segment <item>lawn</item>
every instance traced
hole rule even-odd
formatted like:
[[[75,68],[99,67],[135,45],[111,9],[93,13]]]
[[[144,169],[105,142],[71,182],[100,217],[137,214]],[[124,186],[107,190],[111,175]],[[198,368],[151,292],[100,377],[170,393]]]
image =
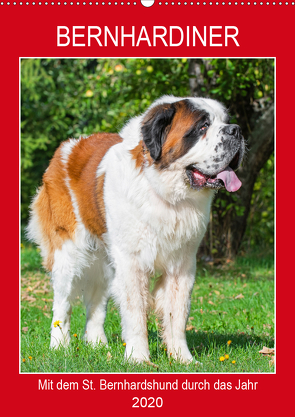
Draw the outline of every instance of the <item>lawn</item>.
[[[257,253],[238,258],[233,262],[222,261],[211,263],[199,263],[195,285],[193,290],[190,316],[187,325],[187,338],[189,347],[195,357],[202,365],[184,365],[166,356],[165,346],[161,343],[159,323],[154,314],[150,314],[148,323],[151,360],[156,366],[144,364],[139,365],[124,360],[124,342],[121,338],[120,318],[117,307],[110,301],[108,308],[105,329],[108,340],[108,346],[99,345],[94,347],[83,342],[83,333],[85,322],[85,310],[82,302],[78,299],[73,311],[71,323],[71,343],[68,349],[59,349],[53,351],[49,350],[52,301],[53,295],[49,276],[42,270],[39,251],[26,243],[21,245],[21,350],[20,354],[21,372],[84,372],[118,372],[199,372],[206,373],[225,372],[274,372],[274,366],[269,357],[258,352],[264,347],[274,348],[274,260],[271,254]]]

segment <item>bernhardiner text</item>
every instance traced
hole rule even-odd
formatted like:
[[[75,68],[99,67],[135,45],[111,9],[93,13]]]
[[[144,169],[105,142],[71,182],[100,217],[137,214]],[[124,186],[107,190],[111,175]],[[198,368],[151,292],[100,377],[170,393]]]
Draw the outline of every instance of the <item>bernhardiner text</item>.
[[[131,46],[134,47],[144,46],[153,47],[161,46],[170,47],[188,46],[199,47],[206,47],[239,46],[238,37],[239,31],[236,26],[223,26],[188,26],[184,27],[176,26],[156,26],[148,27],[144,26],[138,27],[133,26],[129,27],[121,26],[116,26],[112,27],[106,26],[57,26],[57,47],[64,47],[71,46],[76,47],[107,47],[111,45],[117,47]]]

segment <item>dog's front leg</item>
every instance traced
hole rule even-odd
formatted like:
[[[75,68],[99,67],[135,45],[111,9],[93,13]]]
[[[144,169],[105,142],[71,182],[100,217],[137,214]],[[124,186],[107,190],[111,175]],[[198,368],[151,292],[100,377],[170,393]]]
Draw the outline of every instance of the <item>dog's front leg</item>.
[[[163,340],[166,344],[168,354],[173,356],[176,359],[186,363],[193,361],[193,357],[188,348],[186,338],[186,325],[190,309],[190,304],[191,294],[195,278],[195,268],[189,273],[171,274],[165,274],[157,284],[154,291],[154,295],[156,310],[161,316],[163,329]]]
[[[149,275],[139,268],[135,261],[126,261],[125,257],[123,264],[117,262],[117,269],[113,287],[113,294],[120,308],[123,340],[126,342],[125,358],[134,360],[138,362],[149,361],[149,354],[147,328],[148,294]]]

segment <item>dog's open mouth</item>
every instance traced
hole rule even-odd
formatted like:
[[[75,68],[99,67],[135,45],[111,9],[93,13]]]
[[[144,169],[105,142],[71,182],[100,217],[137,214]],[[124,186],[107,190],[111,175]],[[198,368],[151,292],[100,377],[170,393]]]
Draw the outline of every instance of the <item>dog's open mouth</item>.
[[[197,189],[206,188],[219,189],[225,187],[227,191],[231,192],[235,192],[243,185],[233,170],[238,168],[239,162],[239,153],[238,151],[233,159],[227,167],[216,175],[207,175],[198,170],[194,165],[190,165],[186,170],[187,175],[190,182],[191,187]]]

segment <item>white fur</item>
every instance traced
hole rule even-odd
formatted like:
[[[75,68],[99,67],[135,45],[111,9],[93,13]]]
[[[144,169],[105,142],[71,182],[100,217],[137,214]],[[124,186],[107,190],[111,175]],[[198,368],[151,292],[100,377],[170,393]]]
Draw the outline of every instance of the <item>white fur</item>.
[[[163,336],[168,348],[168,352],[172,352],[174,356],[184,361],[191,361],[192,357],[187,347],[185,339],[185,325],[189,312],[190,298],[196,270],[195,257],[200,242],[205,232],[209,217],[210,205],[213,195],[212,190],[197,191],[188,189],[184,182],[175,185],[173,176],[167,172],[159,182],[159,175],[153,167],[147,168],[144,176],[138,173],[128,152],[124,151],[124,143],[114,147],[121,147],[121,164],[115,156],[118,149],[110,150],[104,160],[104,169],[107,174],[105,180],[105,203],[108,229],[107,240],[110,244],[109,255],[116,271],[112,287],[112,294],[120,307],[123,335],[126,342],[126,356],[138,360],[149,359],[146,329],[146,317],[148,309],[147,298],[150,277],[155,271],[162,274],[161,283],[154,292],[155,308],[163,314]],[[126,156],[124,161],[122,155]]]
[[[152,297],[155,309],[162,316],[163,338],[167,346],[168,353],[185,362],[191,362],[193,358],[187,346],[185,332],[186,323],[190,308],[190,297],[195,278],[196,268],[196,252],[206,230],[214,191],[207,189],[197,191],[189,188],[184,181],[184,167],[191,163],[200,163],[209,157],[217,141],[218,131],[224,124],[224,107],[212,99],[190,99],[195,106],[207,110],[212,119],[210,128],[207,134],[210,141],[199,141],[188,153],[161,172],[146,163],[143,174],[136,167],[130,152],[141,140],[140,125],[145,114],[132,119],[125,125],[120,134],[124,138],[122,142],[110,148],[97,168],[97,177],[105,173],[104,190],[104,199],[106,215],[107,232],[103,237],[103,242],[88,232],[81,219],[77,202],[68,177],[66,179],[78,225],[74,242],[69,240],[55,254],[52,275],[54,291],[53,319],[52,323],[51,346],[67,345],[69,341],[71,303],[77,294],[83,294],[87,312],[86,339],[91,342],[107,342],[103,328],[108,298],[112,296],[119,306],[122,320],[122,334],[126,344],[125,357],[140,361],[149,360],[149,353],[147,331],[148,295],[151,276],[156,272],[161,274],[153,292]],[[76,143],[72,140],[65,143],[62,149],[62,159],[65,165]],[[182,100],[168,95],[154,102],[151,107],[161,103]],[[35,218],[30,224],[31,236],[38,234],[38,222]],[[59,327],[53,325],[56,320],[62,321]]]

